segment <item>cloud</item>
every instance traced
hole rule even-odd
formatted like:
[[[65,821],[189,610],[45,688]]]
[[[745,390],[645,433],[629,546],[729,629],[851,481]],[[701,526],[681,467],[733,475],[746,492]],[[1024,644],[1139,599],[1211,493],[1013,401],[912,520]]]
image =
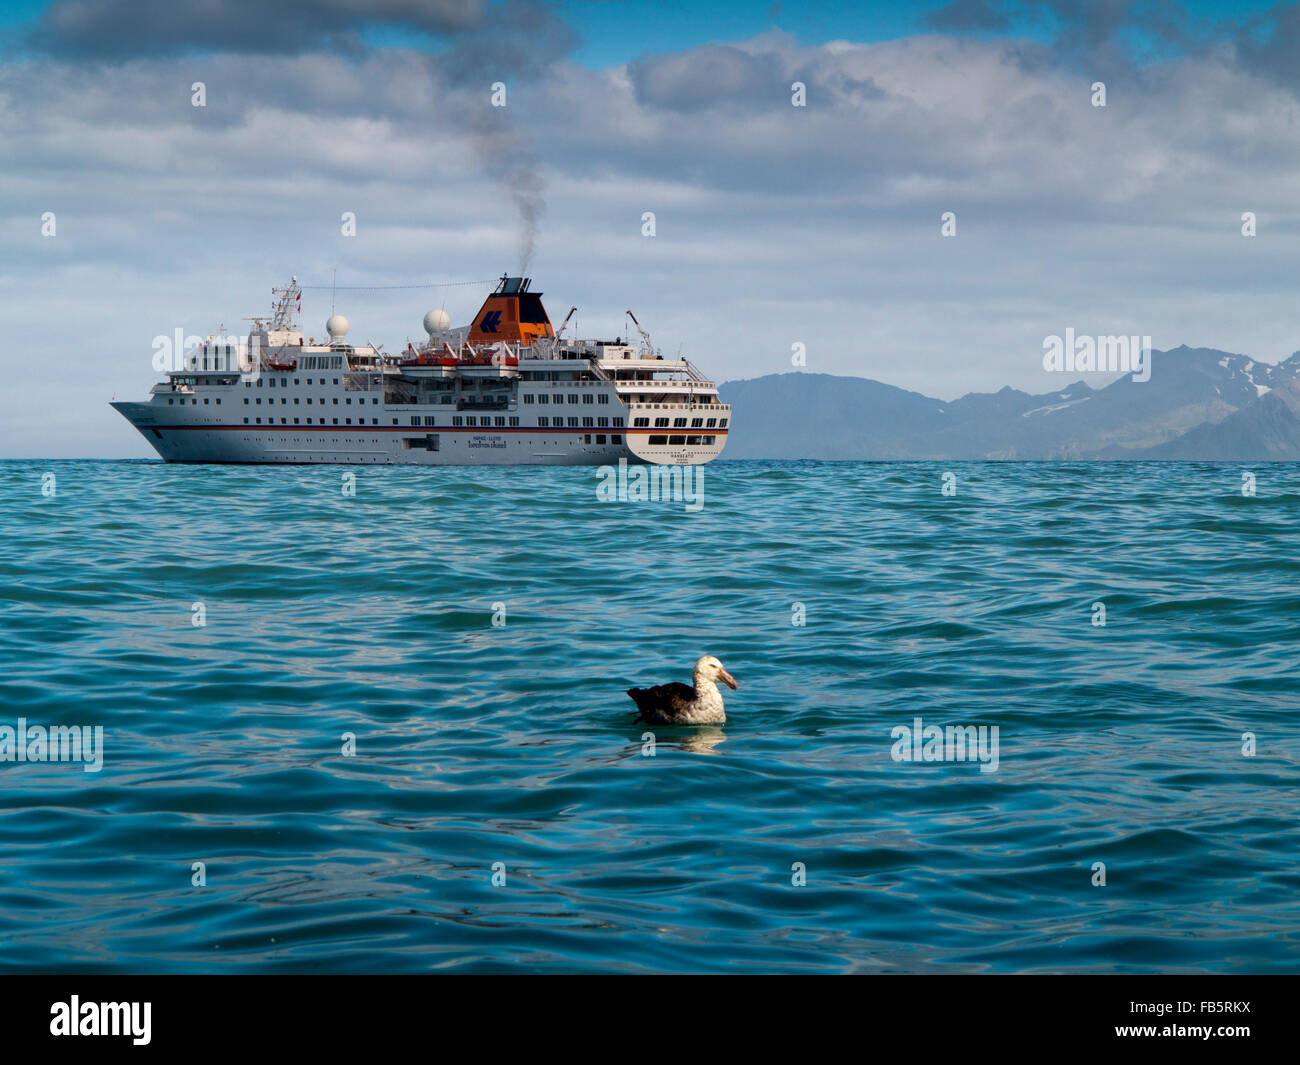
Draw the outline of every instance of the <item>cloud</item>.
[[[67,55],[31,56],[0,68],[0,289],[10,310],[3,362],[18,387],[0,397],[0,454],[148,454],[105,403],[109,395],[145,395],[152,380],[150,339],[179,327],[201,333],[264,309],[269,287],[293,272],[316,283],[387,284],[494,277],[522,256],[509,183],[529,173],[546,182],[546,233],[533,266],[553,312],[579,304],[576,335],[617,334],[631,305],[667,353],[680,345],[712,375],[732,379],[788,370],[791,343],[805,343],[811,371],[865,375],[941,397],[1010,385],[1041,391],[1041,338],[1073,325],[1079,332],[1152,334],[1157,347],[1210,344],[1271,360],[1295,350],[1291,252],[1300,222],[1292,186],[1300,161],[1295,95],[1231,47],[1126,67],[1110,82],[1108,108],[1091,107],[1087,64],[1057,62],[1059,45],[935,34],[873,44],[806,44],[780,33],[661,55],[595,72],[565,61],[560,30],[528,80],[511,79],[506,113],[483,110],[493,76],[465,54],[393,48],[269,55],[254,51],[129,57],[91,67]],[[399,347],[440,301],[462,323],[482,294],[461,290],[347,297],[356,335]],[[329,310],[309,293],[304,307],[311,334]],[[1257,212],[1260,237],[1240,236],[1240,214]],[[808,107],[791,107],[790,81],[808,84]],[[192,81],[208,83],[208,107],[190,107]],[[956,212],[958,236],[939,236],[940,213]],[[58,237],[42,238],[39,217],[57,212]],[[340,235],[341,212],[357,214],[357,237]],[[656,212],[657,236],[641,236],[642,212]]]
[[[1245,19],[1232,37],[1232,47],[1238,60],[1244,67],[1255,70],[1295,91],[1300,88],[1300,66],[1296,61],[1297,49],[1300,49],[1300,5],[1293,3],[1279,3],[1263,13]]]
[[[31,52],[66,60],[92,60],[115,63],[144,59],[158,61],[179,55],[256,55],[285,57],[332,52],[359,60],[374,51],[363,42],[365,31],[385,30],[413,36],[412,47],[429,44],[424,50],[446,84],[483,86],[501,78],[519,82],[533,78],[574,49],[578,37],[561,16],[539,0],[275,0],[209,0],[190,4],[167,0],[54,0],[22,41]]]
[[[939,31],[1033,35],[1050,39],[1054,60],[1110,71],[1131,66],[1135,60],[1154,53],[1167,55],[1205,50],[1221,27],[1193,16],[1185,6],[1172,0],[954,0],[926,16],[928,24]]]
[[[780,58],[775,52],[753,53],[733,46],[710,44],[679,53],[643,58],[629,65],[628,75],[638,101],[649,107],[681,112],[694,112],[716,107],[719,103],[740,101],[748,108],[771,107],[780,102],[788,102],[790,90]]]
[[[933,27],[940,30],[951,30],[1006,31],[1012,27],[1014,5],[996,0],[954,0],[927,16],[927,22]]]
[[[519,130],[508,107],[493,107],[488,96],[497,81],[518,87],[537,77],[574,47],[577,37],[557,14],[533,0],[509,0],[489,6],[484,0],[298,0],[269,5],[251,0],[214,0],[193,6],[168,0],[56,0],[27,39],[31,47],[62,60],[94,59],[147,72],[158,67],[157,57],[184,56],[197,80],[246,103],[246,110],[279,106],[287,85],[319,112],[332,112],[341,119],[323,141],[330,148],[327,165],[346,173],[357,161],[358,127],[345,119],[375,112],[374,81],[361,85],[356,74],[371,53],[362,45],[362,31],[384,28],[428,34],[442,46],[430,51],[387,50],[403,79],[378,78],[384,113],[429,115],[435,107],[459,124],[485,174],[505,191],[517,218],[517,269],[526,269],[534,254],[545,209],[545,182],[524,131]],[[238,121],[238,110],[213,108],[214,126]],[[323,59],[330,54],[355,61],[344,65]],[[140,158],[157,162],[158,149],[145,150]],[[176,98],[175,82],[156,99]],[[288,137],[302,157],[300,138]],[[297,78],[285,79],[290,66]],[[155,120],[167,121],[155,108]]]
[[[200,3],[180,3],[175,0],[56,0],[43,13],[28,42],[33,47],[55,55],[81,58],[118,59],[199,51],[222,51],[261,54],[295,54],[345,42],[355,47],[357,34],[367,28],[385,27],[444,36],[464,33],[483,24],[487,7],[485,0],[275,0],[204,0]]]

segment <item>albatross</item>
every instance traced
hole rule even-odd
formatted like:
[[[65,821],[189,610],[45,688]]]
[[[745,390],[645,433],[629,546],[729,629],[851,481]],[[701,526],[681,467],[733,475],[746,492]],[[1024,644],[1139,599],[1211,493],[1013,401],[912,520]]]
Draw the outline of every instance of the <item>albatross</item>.
[[[645,721],[652,724],[677,725],[720,724],[726,721],[722,697],[716,683],[719,678],[735,691],[737,683],[716,657],[707,654],[698,660],[693,670],[693,687],[675,682],[644,689],[632,688],[626,692],[638,706],[639,714],[635,721]]]

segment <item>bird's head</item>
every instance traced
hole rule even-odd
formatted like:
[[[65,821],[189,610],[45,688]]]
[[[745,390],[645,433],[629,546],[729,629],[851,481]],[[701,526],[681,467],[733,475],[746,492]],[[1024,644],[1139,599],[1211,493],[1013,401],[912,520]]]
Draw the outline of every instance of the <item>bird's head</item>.
[[[697,662],[694,669],[694,677],[697,683],[702,680],[714,681],[721,680],[734,690],[739,687],[736,681],[717,658],[709,654],[700,658]]]

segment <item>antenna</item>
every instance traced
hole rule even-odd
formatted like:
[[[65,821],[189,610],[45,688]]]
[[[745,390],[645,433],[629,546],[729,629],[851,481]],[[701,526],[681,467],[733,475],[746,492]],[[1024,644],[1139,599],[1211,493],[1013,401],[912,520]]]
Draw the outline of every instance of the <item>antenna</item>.
[[[335,312],[335,299],[337,275],[337,266],[333,270],[333,276],[331,290],[331,316],[333,316]]]
[[[273,288],[272,293],[276,297],[273,310],[270,328],[274,330],[293,329],[293,317],[295,310],[295,303],[300,302],[302,289],[295,274],[291,280],[290,284],[281,288]]]

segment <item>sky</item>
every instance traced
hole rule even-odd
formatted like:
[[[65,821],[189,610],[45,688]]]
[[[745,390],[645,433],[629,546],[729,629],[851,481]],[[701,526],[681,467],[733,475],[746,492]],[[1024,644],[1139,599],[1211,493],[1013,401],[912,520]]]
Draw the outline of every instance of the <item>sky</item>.
[[[1300,311],[1294,294],[1300,221],[1300,12],[1296,4],[957,0],[942,4],[714,3],[685,10],[671,3],[507,0],[210,0],[198,6],[163,0],[12,0],[0,7],[0,289],[7,388],[0,390],[0,457],[146,457],[153,453],[107,402],[148,396],[155,336],[208,334],[270,309],[270,286],[301,277],[305,332],[319,336],[333,301],[352,321],[351,340],[401,348],[433,306],[467,322],[483,287],[353,289],[482,280],[527,267],[556,322],[575,304],[574,336],[625,335],[630,307],[665,354],[683,353],[719,381],[791,372],[794,345],[807,353],[800,371],[868,377],[944,399],[1008,386],[1045,393],[1069,383],[1042,369],[1043,340],[1054,333],[1147,335],[1156,348],[1209,345],[1274,363],[1300,348]],[[506,107],[490,104],[495,82],[506,85]],[[1256,236],[1243,236],[1243,213],[1254,213]],[[793,106],[793,83],[805,85],[805,106]],[[955,235],[941,235],[945,212],[955,217]]]

